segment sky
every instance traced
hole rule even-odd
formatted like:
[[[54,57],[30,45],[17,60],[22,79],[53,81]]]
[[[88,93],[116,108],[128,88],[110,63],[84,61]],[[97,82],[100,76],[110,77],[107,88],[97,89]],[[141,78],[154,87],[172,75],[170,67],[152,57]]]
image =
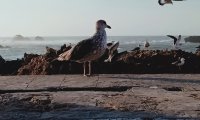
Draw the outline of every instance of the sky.
[[[4,37],[7,36],[13,36],[17,34],[21,34],[25,36],[89,36],[95,33],[95,22],[99,19],[104,19],[112,28],[111,30],[107,30],[107,34],[110,36],[121,36],[160,35],[172,34],[174,35],[178,34],[187,35],[200,35],[200,0],[189,0],[182,2],[176,2],[172,5],[159,6],[157,0],[0,0],[0,36]]]

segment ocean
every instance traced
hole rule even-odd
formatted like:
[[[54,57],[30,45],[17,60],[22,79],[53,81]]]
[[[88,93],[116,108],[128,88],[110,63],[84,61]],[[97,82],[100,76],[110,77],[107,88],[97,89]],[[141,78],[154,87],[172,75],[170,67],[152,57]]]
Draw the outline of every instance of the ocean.
[[[35,40],[34,37],[29,37],[29,40],[15,40],[11,37],[1,37],[0,40],[0,45],[4,46],[8,46],[4,48],[0,48],[0,54],[4,59],[9,60],[13,60],[19,58],[19,59],[23,57],[24,53],[43,54],[46,52],[45,46],[51,47],[57,49],[59,49],[61,45],[72,43],[70,44],[75,44],[80,41],[85,39],[89,37],[87,36],[74,36],[72,37],[44,37],[43,36],[44,40]],[[140,44],[143,45],[145,41],[148,41],[151,45],[149,49],[158,49],[160,50],[165,49],[169,49],[167,50],[173,49],[173,40],[165,36],[109,36],[108,38],[108,42],[113,41],[118,41],[120,42],[119,51],[131,50],[136,47]],[[184,38],[185,37],[183,37],[181,49],[190,52],[195,52],[195,47],[196,47],[200,44],[194,43],[188,43],[190,42],[185,43]]]

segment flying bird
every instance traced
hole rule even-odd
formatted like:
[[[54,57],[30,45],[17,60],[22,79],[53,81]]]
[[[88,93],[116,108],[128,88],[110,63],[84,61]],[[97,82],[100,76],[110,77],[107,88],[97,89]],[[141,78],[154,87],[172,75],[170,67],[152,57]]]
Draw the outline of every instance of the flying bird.
[[[159,5],[164,6],[162,5],[169,4],[173,4],[172,0],[158,0]]]
[[[78,44],[73,47],[68,51],[65,52],[60,55],[59,54],[58,60],[62,61],[65,60],[70,61],[74,61],[79,63],[83,63],[84,71],[84,76],[91,75],[91,62],[96,60],[100,58],[104,53],[107,47],[107,35],[105,29],[107,28],[111,29],[112,28],[108,25],[107,24],[105,20],[98,20],[96,23],[96,32],[91,38],[84,40],[80,41]],[[89,71],[87,75],[86,74],[86,65],[88,62]]]
[[[184,1],[186,0],[158,0],[159,5],[164,6],[166,4],[173,4],[173,2],[171,1]]]
[[[166,35],[175,41],[174,42],[173,44],[176,49],[180,47],[178,46],[182,45],[180,43],[182,36],[180,35],[177,37],[170,35]]]

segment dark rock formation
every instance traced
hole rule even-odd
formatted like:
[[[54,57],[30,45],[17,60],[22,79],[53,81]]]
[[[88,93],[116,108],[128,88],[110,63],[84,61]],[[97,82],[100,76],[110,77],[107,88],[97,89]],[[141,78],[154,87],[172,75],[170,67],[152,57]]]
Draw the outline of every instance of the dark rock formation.
[[[176,50],[169,51],[163,50],[140,50],[128,52],[126,51],[120,53],[116,53],[116,55],[112,58],[112,62],[105,63],[104,60],[108,58],[108,49],[105,54],[98,60],[92,63],[92,72],[95,74],[129,74],[136,73],[140,74],[147,73],[151,74],[158,73],[200,73],[200,52],[192,53],[184,52],[186,51]],[[20,60],[6,61],[0,56],[0,74],[3,75],[41,75],[64,74],[83,74],[83,65],[81,64],[69,61],[59,61],[56,59],[59,55],[61,53],[70,49],[70,46],[63,45],[60,50],[57,50],[47,47],[47,51],[45,55],[29,54],[24,53],[24,57]],[[186,63],[182,66],[180,68],[171,64],[177,60],[180,58],[186,58]]]
[[[0,75],[16,75],[17,74],[17,70],[21,67],[22,63],[22,60],[17,59],[19,60],[5,61],[0,55]]]
[[[191,42],[196,43],[200,43],[200,36],[191,36],[186,38],[185,37],[185,42]]]
[[[114,57],[111,63],[104,63],[105,57],[106,59],[108,55],[104,55],[102,58],[95,62],[93,62],[93,67],[92,69],[93,73],[97,74],[101,73],[102,74],[118,74],[145,73],[200,73],[200,58],[199,54],[188,53],[180,50],[178,51],[166,51],[158,50],[152,51],[154,50],[142,50],[144,51],[123,52],[116,55]],[[65,61],[61,62],[54,59],[57,57],[51,57],[39,56],[37,57],[32,59],[28,64],[23,67],[19,69],[18,74],[22,75],[27,74],[80,74],[84,71],[83,70],[82,64],[74,63],[76,62]],[[177,66],[172,65],[173,62],[178,60],[180,56],[186,59],[186,61],[185,65],[181,67],[181,71]]]

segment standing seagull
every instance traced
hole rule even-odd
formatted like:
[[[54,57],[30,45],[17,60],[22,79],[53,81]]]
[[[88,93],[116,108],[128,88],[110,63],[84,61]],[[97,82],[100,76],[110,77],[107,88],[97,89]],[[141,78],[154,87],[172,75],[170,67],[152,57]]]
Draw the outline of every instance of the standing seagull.
[[[182,67],[185,63],[185,58],[179,58],[179,60],[175,62],[172,63],[172,65],[178,66],[180,71],[181,71],[181,65]]]
[[[169,4],[173,4],[172,0],[163,0],[158,0],[159,5],[164,6],[162,5]],[[173,0],[174,1],[185,1],[183,0]]]
[[[173,44],[176,49],[180,47],[178,46],[182,45],[180,43],[181,39],[181,35],[180,35],[177,37],[170,35],[166,35],[169,37],[173,39],[174,40],[174,44]]]
[[[91,38],[81,41],[76,45],[69,50],[70,51],[65,52],[59,56],[58,60],[63,61],[63,60],[67,60],[74,61],[79,63],[83,63],[84,71],[84,76],[86,76],[86,64],[88,61],[89,65],[89,71],[88,75],[91,75],[91,62],[98,59],[99,58],[103,55],[106,49],[107,45],[107,37],[105,29],[106,28],[112,29],[111,28],[109,25],[107,25],[106,21],[102,20],[98,20],[96,23],[96,32]]]

